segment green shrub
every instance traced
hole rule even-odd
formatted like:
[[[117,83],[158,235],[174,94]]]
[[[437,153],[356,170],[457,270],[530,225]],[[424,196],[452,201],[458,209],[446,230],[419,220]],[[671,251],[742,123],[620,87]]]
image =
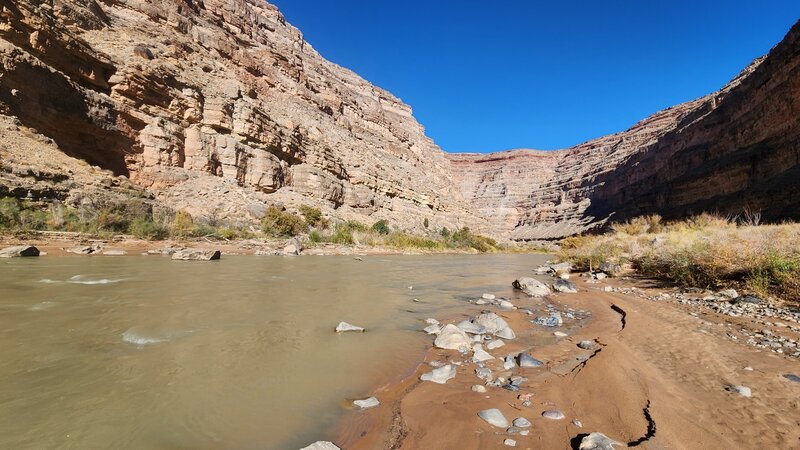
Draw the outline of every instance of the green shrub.
[[[309,241],[313,243],[321,243],[326,241],[326,239],[320,232],[316,230],[312,230],[309,234]]]
[[[443,227],[440,231],[440,236],[444,238],[448,238],[451,236],[451,232],[450,231],[447,227]]]
[[[290,237],[299,235],[307,230],[307,224],[301,217],[273,206],[268,208],[264,217],[261,222],[262,231],[268,235],[276,237]]]
[[[328,238],[329,242],[342,245],[355,245],[355,240],[350,227],[345,224],[341,225],[337,226],[333,234]]]
[[[428,229],[430,224],[428,218],[425,218],[423,222],[423,225],[425,229]]]
[[[404,232],[395,232],[390,234],[386,240],[386,244],[399,248],[409,248],[430,249],[428,250],[438,249],[443,247],[443,243],[423,236],[412,235]]]
[[[128,229],[128,233],[142,239],[159,240],[168,237],[169,233],[169,228],[155,222],[152,218],[142,217],[138,217],[132,221]]]
[[[19,215],[22,208],[18,199],[11,197],[7,197],[3,198],[0,198],[0,229],[11,229],[17,227],[19,223]]]
[[[391,231],[387,221],[382,219],[374,223],[371,229],[375,232],[381,235],[388,235]]]
[[[299,209],[300,212],[308,226],[313,227],[327,228],[328,222],[323,216],[321,210],[307,205],[301,205]]]

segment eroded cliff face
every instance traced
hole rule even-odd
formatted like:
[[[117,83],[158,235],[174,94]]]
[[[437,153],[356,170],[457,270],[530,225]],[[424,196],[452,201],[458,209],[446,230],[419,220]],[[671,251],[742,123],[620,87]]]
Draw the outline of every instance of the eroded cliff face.
[[[433,229],[467,226],[486,234],[522,241],[559,238],[591,229],[609,221],[657,212],[669,218],[705,211],[736,214],[745,208],[761,211],[765,220],[800,219],[800,24],[765,58],[759,59],[718,92],[655,114],[626,131],[587,142],[569,149],[549,152],[523,150],[482,154],[445,154],[426,136],[407,104],[320,56],[273,6],[259,0],[0,0],[0,194],[78,202],[98,196],[141,196],[195,216],[246,222],[258,220],[269,204],[319,206],[331,216],[368,222],[388,218],[396,228],[421,229],[426,218]]]
[[[800,219],[800,23],[766,56],[755,61],[720,91],[657,113],[624,132],[593,140],[569,149],[549,152],[526,150],[478,155],[449,155],[456,183],[475,211],[490,221],[492,228],[507,233],[512,239],[522,241],[560,238],[601,226],[609,220],[622,220],[636,216],[657,213],[668,219],[703,212],[736,215],[746,210],[760,211],[764,220]]]
[[[367,216],[389,219],[406,228],[420,227],[425,217],[435,226],[480,226],[484,223],[466,210],[453,186],[449,162],[412,116],[411,109],[391,94],[372,85],[351,72],[323,59],[273,6],[258,0],[104,0],[67,0],[23,1],[0,0],[0,111],[20,129],[6,134],[7,141],[17,132],[40,135],[77,162],[72,171],[82,171],[81,161],[129,179],[175,209],[184,209],[197,216],[213,214],[217,218],[257,218],[266,203],[315,204],[342,217]]]

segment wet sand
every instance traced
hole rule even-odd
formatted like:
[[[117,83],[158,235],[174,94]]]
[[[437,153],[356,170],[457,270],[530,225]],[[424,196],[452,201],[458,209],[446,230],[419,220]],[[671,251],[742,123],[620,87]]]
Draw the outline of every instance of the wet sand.
[[[800,449],[800,384],[784,378],[783,374],[800,372],[798,359],[759,350],[725,338],[729,325],[739,327],[749,321],[696,310],[670,302],[653,302],[625,294],[600,291],[604,285],[637,285],[653,292],[665,292],[646,280],[589,284],[574,280],[579,294],[555,294],[550,302],[592,312],[592,317],[582,327],[566,331],[570,336],[530,348],[530,354],[546,363],[545,369],[512,369],[512,374],[529,377],[519,393],[487,386],[487,393],[474,393],[470,389],[473,384],[485,384],[474,374],[475,363],[460,365],[457,376],[443,385],[418,381],[421,374],[433,369],[424,363],[403,380],[378,390],[375,394],[383,403],[378,409],[351,413],[337,431],[337,444],[344,449],[476,449],[507,448],[502,442],[507,438],[515,439],[519,449],[577,449],[583,435],[599,431],[626,446],[653,449]],[[519,337],[491,353],[497,357],[529,348],[526,331],[536,327],[523,312],[490,309],[508,321]],[[507,435],[505,429],[493,427],[476,416],[478,411],[498,407],[509,421],[523,416],[532,422],[529,436]],[[429,348],[424,361],[465,361],[459,352]],[[749,386],[753,393],[751,399],[724,390],[729,385]],[[543,418],[541,412],[551,409],[561,410],[567,418],[555,421]],[[543,302],[521,296],[511,299],[519,308]],[[582,340],[595,340],[598,345],[594,351],[579,349],[576,344]],[[518,394],[533,393],[532,406],[524,408]],[[573,419],[581,422],[582,429],[573,424]]]

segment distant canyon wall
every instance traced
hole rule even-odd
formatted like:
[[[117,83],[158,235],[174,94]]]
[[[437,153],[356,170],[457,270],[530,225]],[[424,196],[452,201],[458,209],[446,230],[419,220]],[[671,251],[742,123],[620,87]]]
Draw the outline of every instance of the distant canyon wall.
[[[755,61],[720,91],[657,113],[624,132],[602,137],[565,150],[547,152],[523,150],[485,154],[449,154],[455,182],[474,210],[491,222],[493,229],[501,230],[517,241],[555,239],[595,228],[611,220],[622,220],[653,213],[671,219],[703,212],[736,215],[746,210],[760,213],[765,221],[800,220],[800,24],[796,24],[781,42],[766,56]]]

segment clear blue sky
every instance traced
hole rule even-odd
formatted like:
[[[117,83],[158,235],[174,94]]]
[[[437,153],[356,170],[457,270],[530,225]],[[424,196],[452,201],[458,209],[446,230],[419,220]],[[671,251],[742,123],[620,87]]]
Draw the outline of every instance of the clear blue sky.
[[[516,148],[556,149],[566,147],[600,136],[625,129],[649,114],[718,89],[755,58],[768,52],[800,17],[800,0],[607,0],[534,2],[529,0],[483,1],[403,0],[269,0],[283,11],[289,22],[301,29],[307,39],[325,58],[357,72],[360,76],[400,97],[413,107],[416,118],[426,127],[427,133],[446,151],[486,152]]]

